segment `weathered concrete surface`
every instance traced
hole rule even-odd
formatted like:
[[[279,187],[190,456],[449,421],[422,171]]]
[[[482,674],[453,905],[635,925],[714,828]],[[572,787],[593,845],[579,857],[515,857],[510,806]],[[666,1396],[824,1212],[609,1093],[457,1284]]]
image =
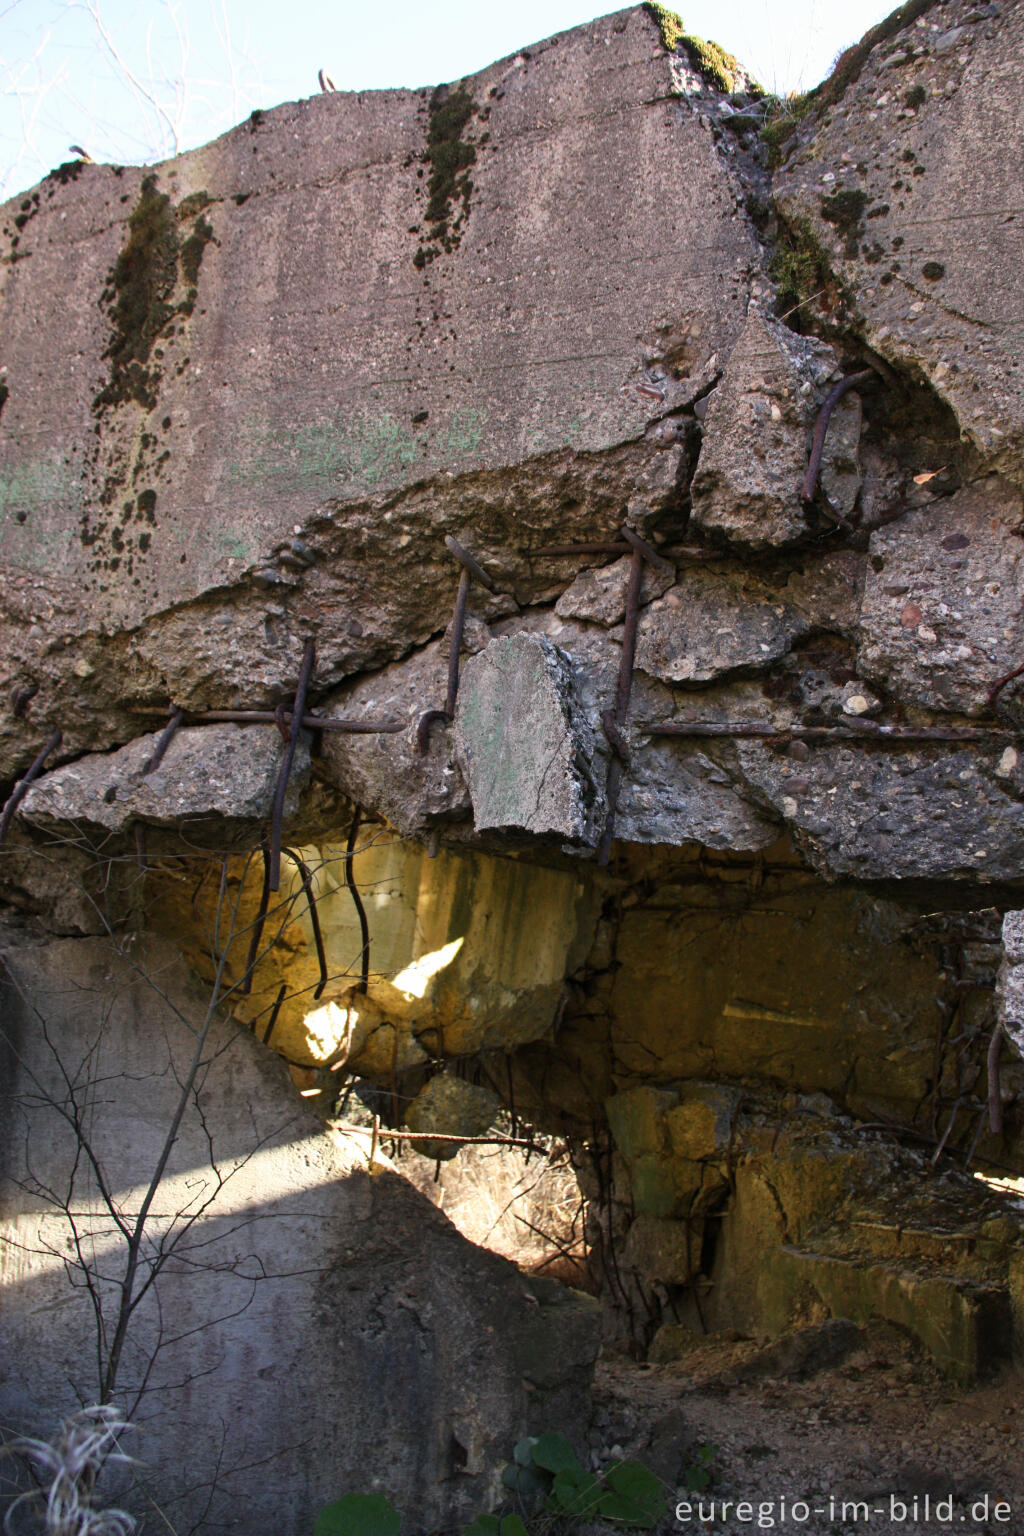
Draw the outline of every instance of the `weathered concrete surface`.
[[[704,420],[705,437],[692,486],[693,521],[701,528],[753,549],[790,544],[806,536],[808,524],[800,493],[814,419],[827,382],[838,366],[833,349],[813,339],[801,338],[751,305],[743,331],[727,361],[722,381],[712,393]],[[826,483],[844,513],[850,509],[860,483],[856,457],[860,407],[850,402],[839,408],[844,421],[826,443]]]
[[[475,828],[520,831],[543,837],[555,836],[577,844],[595,845],[603,827],[602,766],[594,736],[579,699],[575,670],[569,657],[543,635],[498,636],[463,668],[455,720],[455,750],[472,802]]]
[[[863,878],[936,878],[983,882],[1020,880],[1024,847],[1024,802],[1021,798],[1017,763],[1005,781],[999,777],[1006,750],[1004,741],[975,752],[939,744],[894,751],[863,751],[858,744],[813,746],[805,762],[777,755],[760,744],[742,741],[735,746],[745,783],[760,791],[784,817],[799,847],[818,868],[831,873]]]
[[[583,570],[555,603],[555,612],[559,619],[572,619],[599,624],[609,627],[622,623],[625,615],[627,591],[632,559],[627,555],[607,565]],[[664,594],[672,584],[669,574],[645,562],[641,581],[640,604],[645,606]]]
[[[766,671],[810,628],[803,614],[785,602],[773,601],[774,593],[756,579],[738,580],[699,569],[684,573],[675,586],[649,608],[644,618],[636,650],[636,666],[664,683],[716,683],[736,672]]]
[[[161,762],[150,774],[145,772],[159,739],[159,733],[137,738],[113,754],[90,754],[45,775],[29,790],[20,812],[22,820],[39,829],[51,831],[71,825],[94,834],[121,834],[140,821],[153,827],[173,828],[187,839],[194,836],[200,823],[209,835],[223,840],[243,831],[251,838],[260,824],[268,822],[285,747],[275,726],[223,724],[178,728]],[[310,772],[309,737],[303,732],[297,743],[283,809],[287,818],[295,817]]]
[[[1019,277],[1024,251],[1018,206],[1023,164],[1019,132],[1022,86],[1018,63],[1024,43],[1024,6],[1009,0],[997,11],[962,0],[944,0],[872,51],[859,75],[822,119],[815,114],[801,127],[784,168],[774,177],[775,200],[802,249],[812,240],[841,279],[848,323],[906,376],[926,379],[986,462],[1021,482],[1024,477],[1024,394],[1020,374]]]
[[[304,633],[318,633],[320,685],[382,662],[430,636],[458,578],[440,537],[448,529],[527,590],[536,581],[518,546],[610,529],[629,505],[640,524],[675,502],[683,449],[643,435],[663,401],[641,391],[651,357],[672,353],[673,379],[692,397],[737,336],[758,249],[706,116],[671,95],[672,69],[651,16],[639,7],[560,35],[466,80],[462,141],[476,153],[466,207],[456,192],[445,205],[447,251],[427,220],[431,99],[427,90],[322,95],[260,114],[207,147],[148,171],[88,165],[46,183],[0,212],[7,259],[0,269],[8,395],[2,416],[5,667],[0,690],[40,683],[29,736],[62,709],[69,751],[96,744],[96,687],[112,709],[173,694],[181,704],[256,702],[293,681]],[[93,667],[91,687],[73,669]]]
[[[509,1448],[524,1432],[580,1423],[597,1342],[596,1304],[524,1278],[508,1263],[469,1244],[411,1186],[383,1168],[367,1169],[369,1141],[327,1135],[298,1100],[279,1062],[233,1026],[215,1020],[206,1044],[206,1065],[180,1128],[152,1216],[151,1232],[175,1251],[133,1319],[116,1401],[130,1403],[156,1350],[146,1393],[134,1407],[149,1492],[179,1529],[224,1520],[246,1536],[307,1536],[316,1509],[343,1490],[385,1491],[402,1508],[412,1531],[432,1529],[443,1519],[467,1520],[488,1502]],[[64,1105],[71,1091],[85,1120],[91,1151],[122,1211],[136,1212],[170,1126],[179,1086],[209,1000],[169,949],[157,946],[135,955],[135,971],[101,942],[80,939],[18,950],[4,985],[3,1275],[5,1304],[0,1381],[5,1426],[48,1436],[57,1417],[96,1395],[96,1348],[89,1294],[68,1284],[70,1229],[43,1192],[67,1192],[88,1257],[111,1283],[100,1285],[105,1308],[112,1308],[125,1256],[90,1177],[71,1184],[75,1139],[47,1096]]]
[[[866,675],[911,704],[974,715],[986,708],[991,684],[1019,664],[1024,604],[1024,551],[1018,530],[1024,517],[1024,499],[994,476],[989,481],[965,489],[928,509],[909,513],[899,524],[872,533],[861,619],[863,642],[858,657]]]

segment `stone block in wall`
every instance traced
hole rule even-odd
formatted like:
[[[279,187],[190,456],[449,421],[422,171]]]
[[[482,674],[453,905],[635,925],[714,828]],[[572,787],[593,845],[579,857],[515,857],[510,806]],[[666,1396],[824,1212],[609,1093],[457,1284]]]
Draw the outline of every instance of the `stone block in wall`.
[[[455,722],[456,755],[470,791],[476,831],[494,828],[556,838],[572,843],[593,846],[603,827],[603,774],[594,734],[580,704],[570,659],[543,635],[522,633],[499,636],[463,666]]]
[[[653,1281],[663,1284],[686,1284],[699,1269],[703,1237],[704,1223],[699,1219],[667,1219],[641,1213],[632,1221],[622,1256],[623,1265],[640,1273],[645,1281]]]

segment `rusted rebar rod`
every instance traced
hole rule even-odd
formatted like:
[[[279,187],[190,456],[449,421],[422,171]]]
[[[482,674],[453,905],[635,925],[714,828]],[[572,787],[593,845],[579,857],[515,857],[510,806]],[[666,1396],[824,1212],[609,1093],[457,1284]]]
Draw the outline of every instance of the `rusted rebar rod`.
[[[15,786],[0,815],[0,846],[4,843],[16,810],[27,793],[32,783],[41,773],[47,758],[62,742],[62,732],[58,729],[51,734],[23,777]]]
[[[745,738],[769,741],[834,740],[870,742],[889,741],[903,742],[926,741],[951,742],[1010,739],[1021,733],[1009,728],[985,727],[909,727],[862,722],[857,726],[797,726],[780,728],[755,722],[678,722],[659,725],[639,722],[637,727],[651,737],[732,738]]]
[[[618,541],[596,541],[571,544],[544,546],[534,549],[521,549],[520,554],[527,558],[538,557],[570,557],[589,554],[629,554],[635,545],[623,539]],[[736,559],[735,551],[726,549],[709,549],[693,546],[675,546],[673,552],[676,562],[700,562],[708,560]],[[674,574],[676,565],[666,561]],[[646,547],[656,553],[648,544]]]
[[[640,550],[633,548],[626,599],[626,610],[616,694],[615,706],[604,725],[611,752],[606,787],[606,818],[604,831],[598,848],[597,861],[601,867],[608,864],[614,832],[615,817],[621,786],[624,761],[621,729],[627,718],[630,698],[639,611],[639,596],[642,579],[644,558]]]
[[[466,609],[470,582],[470,569],[464,566],[460,574],[453,619],[448,669],[448,677],[445,707],[444,713],[447,719],[453,719],[457,698],[460,670],[460,652],[464,630]]]
[[[801,490],[802,500],[806,503],[812,502],[815,497],[828,426],[836,406],[847,392],[874,377],[874,369],[864,369],[839,381],[825,398],[817,418],[809,462]]]
[[[450,535],[446,535],[444,541],[446,547],[462,565],[457,591],[451,631],[446,699],[444,708],[425,711],[418,719],[415,738],[417,755],[424,756],[429,751],[431,726],[438,721],[451,722],[454,717],[460,674],[460,658],[470,583],[474,578],[489,590],[494,590],[494,583],[472,555],[467,551]]]
[[[624,527],[622,531],[624,537],[633,552],[639,552],[652,567],[674,580],[675,576],[675,568],[671,562],[663,556],[647,542],[629,528]]]
[[[362,946],[361,951],[361,977],[357,989],[364,995],[368,993],[369,971],[370,941],[368,921],[364,905],[354,877],[353,861],[356,848],[356,841],[361,819],[361,808],[356,805],[348,836],[344,863],[345,879],[357,912],[360,926]]]
[[[320,976],[319,983],[313,994],[314,1000],[319,1000],[325,989],[328,979],[327,963],[316,898],[313,888],[311,871],[296,851],[285,847],[282,851],[296,864],[307,901],[307,905],[314,937]]]
[[[380,722],[327,717],[304,713],[300,723],[303,729],[333,731],[354,734],[395,734],[407,729],[404,722]],[[182,723],[229,723],[276,724],[279,718],[277,711],[262,710],[212,710],[200,712],[184,712]],[[292,711],[285,709],[280,717],[286,725],[290,725]],[[143,716],[159,712],[145,708],[135,712]]]
[[[494,591],[494,582],[472,555],[466,550],[450,535],[446,535],[444,539],[445,546],[477,581],[488,590]]]
[[[277,997],[273,1006],[270,1018],[262,1038],[262,1043],[268,1046],[277,1023],[281,1007],[287,993],[287,983],[281,982]]]
[[[1024,674],[1024,665],[1023,663],[998,679],[990,688],[987,697],[987,703],[991,708],[1001,690],[1011,681]]]
[[[293,706],[288,739],[280,769],[272,807],[270,861],[270,889],[277,892],[280,882],[280,861],[284,805],[295,752],[305,710],[306,697],[315,659],[315,643],[311,638],[306,643]]]
[[[172,706],[169,720],[160,736],[153,752],[142,769],[143,776],[149,775],[158,768],[173,738],[183,719],[183,712],[181,708]]]
[[[629,758],[622,732],[628,716],[634,665],[644,561],[660,569],[666,569],[674,576],[674,568],[648,544],[631,530],[623,526],[622,536],[632,553],[626,597],[624,626],[614,709],[602,718],[611,753],[606,789],[606,819],[604,831],[598,848],[597,861],[602,867],[608,863],[614,832],[615,816],[621,787],[623,768]]]
[[[523,554],[529,556],[554,557],[568,557],[583,554],[630,554],[631,546],[623,539],[615,541],[595,541],[545,546],[530,550],[522,550]]]

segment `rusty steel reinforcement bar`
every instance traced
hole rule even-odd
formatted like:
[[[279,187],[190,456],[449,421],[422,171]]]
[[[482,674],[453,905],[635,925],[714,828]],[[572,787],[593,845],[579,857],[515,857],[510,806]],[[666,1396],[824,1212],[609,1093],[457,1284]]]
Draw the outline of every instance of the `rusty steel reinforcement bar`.
[[[987,702],[990,708],[994,703],[998,695],[1006,685],[1024,673],[1024,663],[1000,677],[991,687],[987,695]]]
[[[450,535],[446,535],[444,539],[445,546],[456,558],[464,568],[483,586],[490,591],[494,591],[494,582],[471,554],[467,551]]]
[[[753,722],[679,722],[660,725],[639,721],[636,727],[650,737],[743,738],[770,741],[838,740],[868,742],[950,742],[1016,739],[1022,733],[1009,728],[985,727],[906,727],[863,722],[857,726],[797,726],[780,728]]]
[[[622,532],[632,551],[641,553],[646,561],[663,574],[674,580],[676,574],[674,565],[657,551],[645,540],[628,528],[624,527]]]
[[[291,859],[298,869],[306,900],[314,938],[319,970],[319,982],[313,994],[314,1001],[318,1001],[322,995],[329,979],[326,956],[317,903],[313,887],[312,878],[309,868],[296,851],[287,847],[281,850]]]
[[[275,724],[282,720],[289,725],[292,711],[285,709],[279,717],[277,710],[214,710],[199,712],[184,712],[181,724],[208,723]],[[396,734],[407,729],[404,722],[382,722],[339,719],[308,714],[303,714],[300,724],[303,729],[333,731],[351,734]],[[141,709],[134,712],[144,716],[158,712],[147,709]]]
[[[607,865],[614,833],[615,817],[621,787],[623,767],[628,760],[628,753],[622,732],[628,716],[635,657],[643,568],[645,561],[675,577],[674,567],[631,530],[623,526],[621,531],[623,539],[631,551],[631,562],[627,589],[623,635],[614,709],[602,715],[602,721],[611,752],[606,789],[606,823],[597,853],[597,861],[600,866]]]
[[[357,989],[364,995],[368,993],[370,945],[370,938],[367,914],[355,881],[353,864],[356,847],[356,841],[361,819],[361,808],[356,805],[347,841],[344,864],[345,878],[359,919],[362,943],[361,956],[361,974]]]
[[[843,378],[830,391],[822,405],[816,423],[809,462],[801,490],[802,500],[806,503],[812,502],[815,497],[828,426],[836,406],[848,391],[875,377],[874,369],[868,368]]]
[[[180,707],[172,706],[168,722],[160,736],[153,753],[147,761],[142,770],[143,776],[149,775],[158,768],[173,738],[183,719],[183,712]]]
[[[446,699],[444,711],[446,719],[453,718],[458,692],[460,665],[460,652],[464,630],[466,609],[471,575],[470,569],[464,566],[460,574],[453,619],[448,671]]]
[[[438,721],[452,722],[457,700],[460,672],[460,657],[470,582],[474,578],[488,590],[494,591],[494,583],[472,555],[467,551],[450,535],[446,535],[444,541],[446,547],[460,563],[461,568],[452,623],[445,708],[425,711],[417,722],[415,741],[417,755],[424,756],[429,752],[431,726]]]
[[[32,783],[42,772],[46,759],[62,742],[62,731],[58,729],[53,731],[23,777],[15,786],[0,815],[0,846],[4,843],[12,821],[18,807],[30,788]]]
[[[279,888],[282,829],[285,798],[305,708],[306,698],[315,660],[315,642],[311,639],[306,642],[294,701],[288,740],[281,765],[272,808],[270,858],[270,889],[276,892]]]
[[[637,545],[624,539],[619,541],[593,542],[544,546],[534,549],[520,549],[520,554],[526,558],[541,557],[571,557],[590,554],[629,554]],[[674,555],[678,563],[688,563],[719,560],[736,558],[736,552],[726,549],[708,549],[692,546],[674,546]],[[664,561],[664,568],[671,569],[674,576],[676,567],[645,541],[641,541],[656,559]],[[640,536],[633,535],[634,540]]]

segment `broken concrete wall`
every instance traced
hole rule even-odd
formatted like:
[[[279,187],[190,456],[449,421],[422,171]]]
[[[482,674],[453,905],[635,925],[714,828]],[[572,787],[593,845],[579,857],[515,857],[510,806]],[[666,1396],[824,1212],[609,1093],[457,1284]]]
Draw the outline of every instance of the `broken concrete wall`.
[[[1020,1065],[1008,1050],[988,1069],[1000,916],[1021,906],[1024,842],[1021,713],[1019,331],[1005,322],[1018,224],[993,222],[993,186],[1011,211],[1020,177],[984,135],[1020,116],[1014,57],[1022,11],[939,1],[883,27],[812,100],[780,110],[736,78],[729,96],[639,8],[596,20],[440,91],[333,95],[280,108],[151,173],[75,165],[3,211],[7,469],[0,483],[5,772],[20,773],[55,728],[65,733],[9,832],[5,899],[49,928],[84,933],[125,922],[171,935],[209,985],[222,965],[234,1017],[279,1051],[327,1110],[348,1070],[364,1077],[386,1122],[409,1114],[433,1152],[499,1103],[569,1137],[590,1173],[610,1294],[621,1244],[633,1330],[645,1342],[686,1292],[714,1326],[780,1327],[811,1306],[923,1322],[918,1337],[964,1377],[1001,1350],[1014,1236],[945,1276],[934,1215],[896,1252],[862,1233],[892,1227],[884,1181],[942,1200],[898,1137],[969,1164],[1021,1169]],[[643,1153],[654,1205],[639,1205],[621,1102],[638,1092],[689,1105],[694,1084],[759,1105],[733,1151],[692,1157],[708,1207],[682,1210],[663,1140]],[[281,890],[269,895],[267,815],[291,704],[308,641],[316,653],[284,852]],[[170,704],[189,712],[157,785],[141,772]],[[821,1170],[841,1184],[858,1167],[857,1199],[799,1214]],[[810,1153],[787,1128],[807,1107],[829,1127]],[[979,1238],[966,1183],[954,1195],[965,1250]],[[991,175],[983,210],[960,161],[976,153]],[[855,1154],[863,1125],[892,1132],[885,1156]],[[466,176],[445,180],[443,151],[457,141]],[[244,766],[229,741],[252,730],[260,748]],[[262,722],[205,719],[222,710],[262,711]],[[236,911],[236,932],[220,930],[221,889]],[[770,1192],[789,1178],[780,1226]]]
[[[124,1497],[132,1509],[161,1508],[178,1530],[227,1520],[238,1531],[306,1536],[319,1506],[353,1489],[388,1492],[418,1531],[450,1518],[469,1520],[493,1495],[496,1470],[523,1433],[560,1424],[571,1432],[584,1418],[599,1325],[596,1304],[545,1281],[523,1279],[511,1264],[467,1243],[407,1182],[371,1158],[370,1137],[328,1136],[294,1093],[283,1066],[236,1028],[210,1017],[211,997],[168,947],[133,948],[127,957],[107,940],[83,939],[9,949],[3,989],[2,1271],[5,1334],[0,1377],[6,1423],[48,1437],[58,1416],[98,1397],[97,1363],[108,1360],[128,1253],[119,1225],[132,1229],[169,1137],[175,1139],[141,1243],[136,1293],[140,1298],[117,1375],[115,1396],[138,1424],[139,1483],[129,1478]],[[174,1138],[174,1118],[204,1020],[211,1025],[197,1043],[203,1062]],[[103,1310],[107,1332],[100,1342],[89,1287]]]

